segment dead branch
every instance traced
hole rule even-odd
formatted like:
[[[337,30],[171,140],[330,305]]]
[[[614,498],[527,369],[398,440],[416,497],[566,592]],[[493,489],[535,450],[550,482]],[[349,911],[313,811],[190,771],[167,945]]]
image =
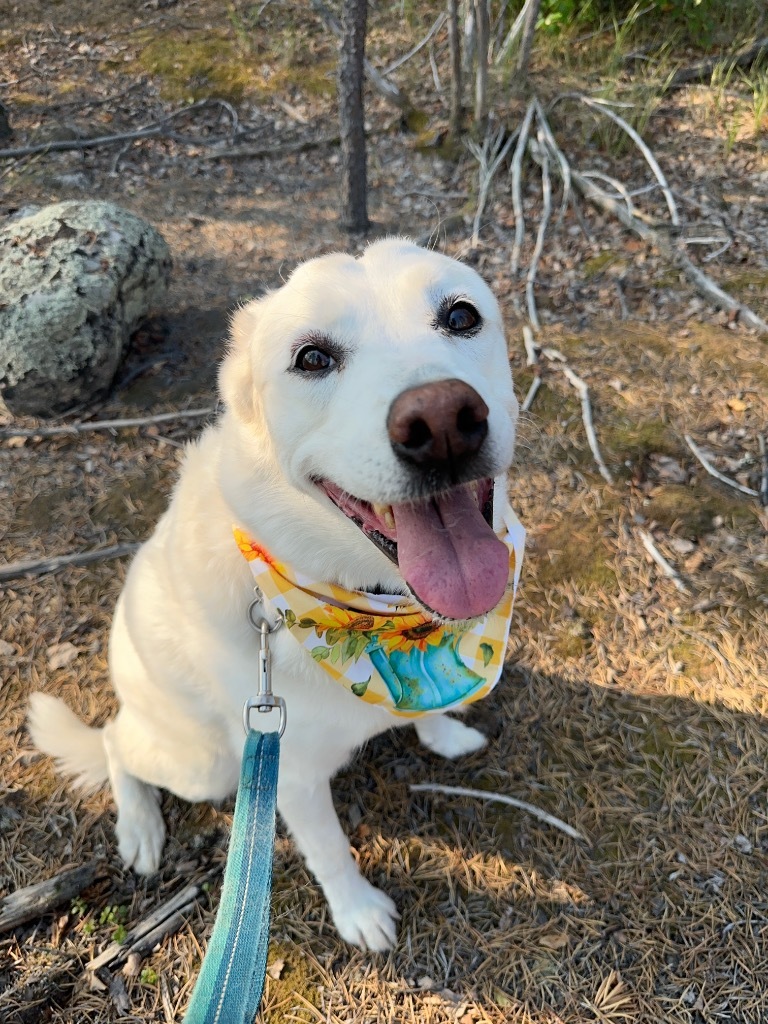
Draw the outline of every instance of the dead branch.
[[[638,528],[638,534],[644,547],[654,562],[661,570],[664,576],[670,579],[678,590],[683,593],[690,593],[689,589],[682,580],[677,571],[661,553],[655,543],[649,532]]]
[[[744,485],[720,472],[710,463],[702,451],[688,434],[684,434],[684,439],[689,448],[708,474],[722,483],[752,497],[760,497],[760,492]]]
[[[479,169],[478,173],[479,181],[477,206],[473,224],[473,230],[470,244],[473,248],[477,248],[479,241],[480,222],[485,208],[490,187],[499,166],[515,140],[517,134],[512,134],[504,138],[506,129],[502,126],[494,133],[487,133],[481,147],[471,140],[467,142],[468,148],[478,162]]]
[[[558,219],[558,227],[564,218],[571,193],[571,176],[570,165],[555,139],[553,133],[544,113],[543,108],[539,100],[535,96],[536,111],[538,130],[543,133],[546,147],[557,162],[563,183],[563,194]]]
[[[768,446],[764,437],[761,433],[758,437],[759,450],[761,457],[762,470],[761,475],[761,482],[759,490],[761,505],[764,507],[768,506]]]
[[[433,36],[440,30],[448,17],[447,12],[441,12],[435,20],[428,32],[421,41],[414,46],[404,55],[396,60],[380,73],[385,79],[396,70],[407,62],[432,40]]]
[[[19,889],[0,900],[0,934],[27,922],[42,917],[56,907],[72,900],[93,883],[103,868],[103,862],[97,861],[75,867],[66,868],[50,878]]]
[[[747,67],[768,56],[768,38],[764,38],[730,55],[723,55],[698,61],[677,70],[666,83],[668,87],[677,88],[693,82],[707,81],[719,65],[725,65],[731,67]]]
[[[526,276],[526,300],[530,322],[536,330],[540,330],[540,323],[536,305],[534,289],[539,262],[542,254],[547,230],[551,213],[551,182],[549,170],[549,161],[546,148],[543,143],[544,137],[540,128],[537,134],[540,145],[540,150],[538,154],[541,170],[542,206],[534,249]]]
[[[74,140],[51,141],[10,149],[0,150],[0,158],[11,158],[42,153],[90,149],[122,142],[172,135],[179,139],[168,126],[170,122],[178,117],[212,104],[219,105],[228,111],[233,119],[232,135],[237,130],[237,114],[228,102],[217,99],[206,99],[171,112],[159,120],[134,131]],[[201,140],[195,140],[195,144],[200,144]]]
[[[98,561],[123,557],[134,553],[140,545],[136,543],[125,543],[103,548],[98,548],[45,559],[21,561],[0,565],[0,582],[4,582],[25,577],[36,576],[54,572],[69,566],[89,564]]]
[[[542,383],[542,379],[538,373],[534,377],[526,395],[520,408],[522,413],[529,411]]]
[[[520,34],[529,12],[532,5],[533,0],[526,0],[522,8],[509,30],[494,59],[494,64],[499,64],[504,60]]]
[[[278,146],[252,147],[241,147],[198,154],[197,159],[202,161],[217,160],[257,159],[269,157],[280,157],[305,152],[328,145],[339,145],[341,136],[335,134]]]
[[[534,340],[533,333],[528,325],[524,325],[522,329],[525,350],[526,352],[526,366],[535,366],[538,360],[537,353],[537,347]]]
[[[410,784],[410,790],[416,792],[436,792],[450,795],[465,796],[495,802],[499,802],[523,811],[543,822],[553,826],[572,838],[583,841],[584,836],[561,819],[531,804],[506,795],[488,791],[436,784]]]
[[[589,393],[586,383],[567,365],[562,365],[562,372],[579,393],[582,411],[582,416],[589,445],[601,476],[610,484],[614,484],[613,478],[602,457],[594,428]]]
[[[88,972],[94,973],[104,968],[116,968],[122,965],[132,953],[144,955],[166,936],[175,932],[185,923],[187,916],[194,906],[203,890],[203,886],[214,878],[221,870],[217,868],[212,870],[177,893],[154,910],[130,929],[122,942],[112,942],[102,953],[87,964],[86,968]]]
[[[524,118],[519,130],[517,143],[510,167],[513,209],[515,221],[515,236],[511,259],[511,272],[513,276],[517,274],[524,237],[525,229],[521,188],[522,174],[522,161],[528,142],[532,120],[535,110],[535,103],[533,99],[528,105]]]
[[[144,417],[97,421],[84,421],[52,427],[26,428],[0,428],[0,438],[21,437],[52,437],[74,435],[93,431],[122,429],[144,426],[181,419],[191,419],[202,418],[212,414],[216,411],[215,407],[206,407],[198,409],[183,410]]]

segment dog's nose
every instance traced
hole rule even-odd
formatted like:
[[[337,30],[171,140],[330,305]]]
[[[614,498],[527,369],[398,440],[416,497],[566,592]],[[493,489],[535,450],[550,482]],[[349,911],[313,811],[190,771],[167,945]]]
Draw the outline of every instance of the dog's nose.
[[[387,418],[387,428],[393,450],[403,460],[422,467],[450,466],[477,454],[488,433],[488,407],[480,395],[469,384],[457,379],[446,379],[409,388],[400,394],[392,403]]]

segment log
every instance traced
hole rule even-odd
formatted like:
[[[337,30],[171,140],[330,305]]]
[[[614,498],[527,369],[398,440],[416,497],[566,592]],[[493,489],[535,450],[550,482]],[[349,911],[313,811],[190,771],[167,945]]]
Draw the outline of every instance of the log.
[[[103,862],[96,861],[90,864],[67,868],[50,878],[15,891],[0,901],[0,934],[25,923],[43,916],[61,904],[69,902],[94,882],[103,868]]]

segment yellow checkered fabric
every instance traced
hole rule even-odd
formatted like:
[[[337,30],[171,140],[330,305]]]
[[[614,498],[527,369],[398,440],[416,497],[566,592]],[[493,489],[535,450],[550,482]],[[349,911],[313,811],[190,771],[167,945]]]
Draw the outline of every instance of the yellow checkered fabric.
[[[484,698],[496,684],[501,674],[524,550],[525,531],[509,505],[504,512],[505,531],[501,536],[510,553],[510,584],[500,604],[488,614],[467,624],[442,623],[402,596],[373,594],[309,580],[273,558],[264,548],[236,527],[234,537],[252,571],[256,585],[272,608],[281,612],[290,631],[331,677],[365,702],[383,706],[396,715],[414,716],[444,710]]]

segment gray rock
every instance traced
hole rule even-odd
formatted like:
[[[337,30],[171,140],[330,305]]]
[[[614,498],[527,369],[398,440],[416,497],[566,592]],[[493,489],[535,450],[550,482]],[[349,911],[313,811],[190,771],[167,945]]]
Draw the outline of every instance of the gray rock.
[[[140,217],[111,203],[99,201],[70,201],[48,206],[27,217],[16,219],[0,228],[0,393],[11,413],[47,416],[87,402],[107,392],[138,323],[163,300],[168,284],[171,262],[168,247],[160,234]]]

